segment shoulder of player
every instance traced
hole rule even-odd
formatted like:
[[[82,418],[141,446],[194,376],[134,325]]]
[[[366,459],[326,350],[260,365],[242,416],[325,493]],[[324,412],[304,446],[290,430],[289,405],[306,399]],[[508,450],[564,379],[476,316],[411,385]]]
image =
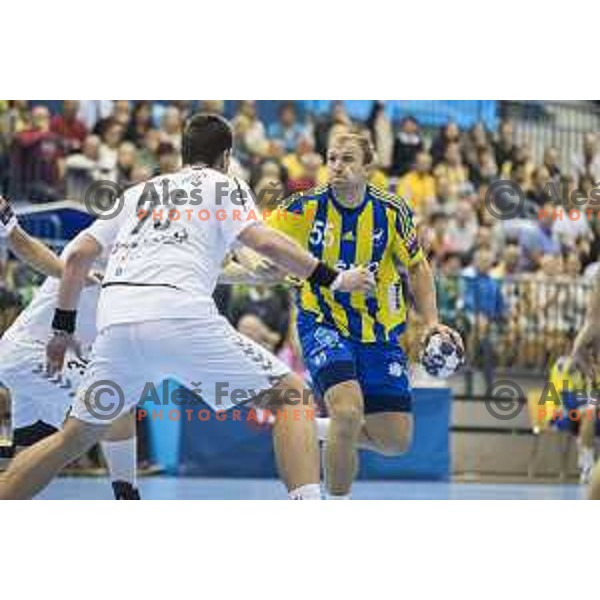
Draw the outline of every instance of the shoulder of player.
[[[386,207],[403,216],[407,214],[410,214],[411,210],[410,206],[406,200],[402,197],[373,186],[369,186],[369,193],[374,200],[380,202]]]
[[[295,193],[283,200],[278,207],[279,210],[283,210],[291,212],[303,212],[305,208],[318,201],[326,195],[328,186],[326,185],[322,185],[311,189]]]

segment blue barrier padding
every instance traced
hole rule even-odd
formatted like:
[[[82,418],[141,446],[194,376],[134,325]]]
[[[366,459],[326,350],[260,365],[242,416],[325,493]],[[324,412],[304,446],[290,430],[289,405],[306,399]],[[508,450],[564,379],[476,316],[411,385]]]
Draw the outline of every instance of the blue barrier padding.
[[[270,427],[256,423],[255,413],[241,407],[237,415],[230,411],[224,420],[219,421],[214,413],[202,406],[194,407],[193,418],[188,421],[186,416],[177,423],[169,422],[164,415],[163,421],[150,421],[152,451],[153,460],[171,474],[213,477],[277,477],[273,452]],[[449,433],[451,392],[447,389],[416,389],[414,406],[416,427],[412,447],[406,455],[399,457],[383,457],[370,452],[361,452],[361,467],[359,477],[365,479],[399,479],[408,478],[431,479],[448,479],[450,475]],[[201,420],[197,417],[199,408],[204,409]]]

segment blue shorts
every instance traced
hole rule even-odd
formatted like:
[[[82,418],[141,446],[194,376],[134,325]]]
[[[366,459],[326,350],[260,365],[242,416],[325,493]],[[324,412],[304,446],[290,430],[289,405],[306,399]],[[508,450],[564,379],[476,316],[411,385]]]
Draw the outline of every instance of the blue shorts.
[[[388,412],[412,412],[412,391],[409,379],[407,357],[399,346],[388,344],[359,342],[343,337],[335,327],[303,318],[299,320],[298,329],[305,365],[310,373],[315,391],[322,399],[328,389],[345,381],[356,380],[362,388],[365,414]]]
[[[561,415],[556,417],[551,420],[551,426],[554,430],[564,432],[569,432],[575,435],[579,435],[580,424],[582,420],[589,418],[586,413],[591,410],[598,414],[598,406],[588,406],[580,400],[578,401],[574,399],[572,394],[561,392],[562,407],[556,407],[561,411]],[[595,419],[595,436],[600,438],[600,419]],[[579,411],[579,419],[576,413],[571,414],[570,411]]]

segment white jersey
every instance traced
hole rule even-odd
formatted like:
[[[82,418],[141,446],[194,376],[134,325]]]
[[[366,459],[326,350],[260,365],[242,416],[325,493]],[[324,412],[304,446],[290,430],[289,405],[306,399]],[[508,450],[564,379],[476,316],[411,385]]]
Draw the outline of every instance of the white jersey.
[[[257,210],[247,184],[211,168],[196,168],[188,167],[174,174],[159,177],[131,188],[125,193],[124,207],[116,218],[104,222],[104,246],[113,246],[102,287],[98,313],[98,331],[110,325],[169,319],[194,319],[219,315],[212,297],[225,256],[245,228],[257,222]],[[147,219],[141,218],[137,208],[139,202],[147,191],[149,182],[159,190],[168,190],[172,200],[174,190],[179,190],[177,199],[166,205],[147,206]]]
[[[13,341],[24,340],[47,341],[51,333],[51,325],[56,305],[60,283],[59,279],[48,277],[34,296],[33,300],[4,334],[4,339]],[[99,286],[88,286],[83,289],[78,308],[76,336],[84,347],[92,344],[96,336],[96,314],[100,290]],[[93,235],[102,245],[102,240],[94,234],[100,222],[97,221],[88,228],[79,233],[65,248],[60,256],[65,261],[79,237],[86,234]],[[103,253],[95,263],[93,268],[101,271],[105,268],[110,248],[103,245]]]

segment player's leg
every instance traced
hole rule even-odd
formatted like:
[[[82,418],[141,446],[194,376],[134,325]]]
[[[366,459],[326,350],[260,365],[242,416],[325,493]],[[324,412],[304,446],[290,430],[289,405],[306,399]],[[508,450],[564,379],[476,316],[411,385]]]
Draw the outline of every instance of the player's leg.
[[[320,495],[319,476],[319,454],[311,400],[303,400],[309,396],[301,380],[292,374],[287,366],[259,345],[239,333],[222,316],[208,320],[196,322],[171,321],[161,329],[156,330],[153,324],[146,324],[146,336],[160,340],[161,332],[167,328],[174,336],[170,338],[164,337],[161,341],[161,352],[170,358],[171,376],[191,388],[197,387],[194,381],[202,380],[202,399],[216,411],[225,411],[240,405],[244,400],[233,400],[235,393],[241,392],[247,400],[258,399],[261,405],[275,411],[276,421],[273,431],[275,454],[281,477],[292,499],[318,499]]]
[[[388,456],[396,456],[405,453],[409,448],[412,440],[413,424],[413,417],[410,413],[387,412],[366,414],[357,443],[357,448],[376,452]],[[318,440],[325,443],[328,439],[331,422],[330,417],[320,417],[316,419]]]
[[[116,420],[107,432],[100,444],[107,465],[115,499],[120,500],[140,500],[140,495],[136,483],[137,455],[136,446],[137,442],[136,431],[135,408]]]
[[[91,363],[87,370],[73,406],[72,416],[67,422],[63,430],[44,439],[24,451],[16,457],[0,481],[0,498],[29,498],[44,488],[63,467],[87,451],[105,435],[114,421],[134,407],[149,373],[146,363],[139,359],[139,346],[133,342],[130,327],[125,324],[109,328],[99,336],[94,347]]]
[[[402,350],[397,346],[373,344],[356,344],[355,353],[359,378],[363,392],[365,408],[365,423],[361,440],[362,446],[388,456],[400,455],[407,451],[412,441],[413,429],[412,402],[412,393],[408,375],[408,361]]]
[[[600,500],[600,460],[596,462],[596,463],[592,471],[591,476],[591,480],[590,485],[588,491],[588,499],[593,500]]]
[[[83,454],[99,441],[108,428],[108,425],[89,424],[74,418],[69,418],[63,430],[56,433],[42,440],[20,453],[11,463],[8,469],[0,478],[0,499],[22,499],[31,498],[48,485],[53,478],[69,463]]]
[[[363,424],[363,397],[361,387],[357,380],[356,364],[351,344],[340,335],[334,328],[318,324],[298,328],[305,362],[310,373],[314,387],[325,402],[330,419],[326,422],[322,419],[318,422],[319,437],[325,438],[324,457],[325,486],[330,497],[336,499],[347,499],[358,469],[358,456],[356,447]]]
[[[358,459],[357,446],[363,424],[363,399],[361,387],[355,379],[339,383],[329,388],[325,393],[324,398],[330,418],[329,429],[324,454],[324,462],[325,480],[328,494],[331,499],[340,499],[349,497],[352,484],[358,472]]]
[[[273,395],[276,399],[281,393],[282,398],[302,397],[301,404],[295,404],[285,401],[266,405],[276,416],[275,422],[273,426],[273,438],[274,450],[280,476],[288,491],[293,497],[300,489],[303,496],[310,496],[311,492],[316,495],[320,495],[318,486],[319,478],[319,465],[318,446],[314,421],[315,413],[312,397],[302,381],[297,375],[289,374],[273,390]]]
[[[590,483],[591,475],[595,460],[594,453],[594,444],[596,425],[593,407],[586,411],[586,407],[582,407],[579,428],[579,434],[577,439],[578,457],[578,465],[580,473],[580,483],[585,484]]]

